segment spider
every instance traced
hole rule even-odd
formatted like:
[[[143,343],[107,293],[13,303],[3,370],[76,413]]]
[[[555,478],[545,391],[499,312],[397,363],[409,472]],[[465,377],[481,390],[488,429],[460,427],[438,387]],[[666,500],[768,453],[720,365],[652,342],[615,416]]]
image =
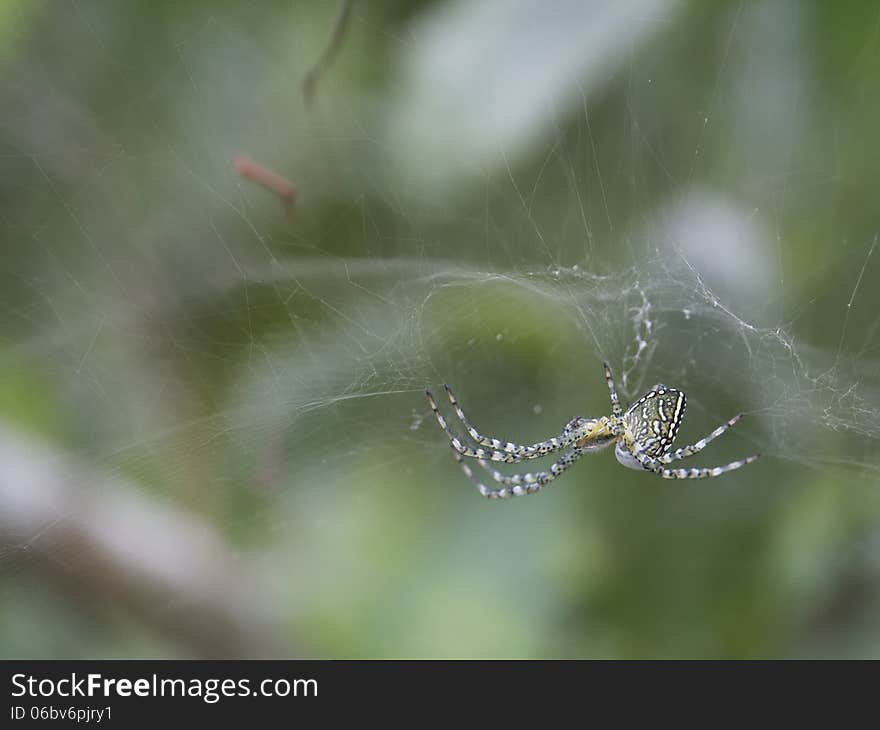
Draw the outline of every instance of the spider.
[[[575,417],[568,423],[559,435],[531,445],[522,445],[483,436],[469,422],[448,385],[444,385],[450,404],[476,445],[464,444],[449,427],[429,390],[425,391],[430,406],[440,425],[446,433],[455,456],[464,472],[483,496],[492,499],[503,499],[537,492],[557,478],[587,453],[615,444],[615,454],[619,463],[629,468],[646,470],[668,479],[692,479],[714,477],[750,464],[758,458],[757,454],[721,466],[706,468],[668,468],[669,463],[695,455],[739,421],[743,414],[738,414],[695,443],[675,450],[670,450],[685,413],[686,397],[684,392],[661,384],[655,385],[624,412],[620,405],[611,370],[606,362],[604,368],[612,406],[611,415],[598,418]],[[505,475],[493,468],[489,462],[518,463],[561,451],[562,455],[545,471]],[[490,490],[477,477],[463,457],[472,457],[501,487]]]

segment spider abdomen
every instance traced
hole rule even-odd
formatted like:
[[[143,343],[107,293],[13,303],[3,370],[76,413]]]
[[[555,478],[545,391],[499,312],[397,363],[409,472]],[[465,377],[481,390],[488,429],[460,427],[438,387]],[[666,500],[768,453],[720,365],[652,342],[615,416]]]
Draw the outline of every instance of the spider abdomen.
[[[624,414],[623,419],[626,432],[627,445],[638,444],[642,453],[654,457],[661,455],[671,447],[684,416],[686,405],[686,396],[682,391],[661,385],[657,385],[633,404]]]

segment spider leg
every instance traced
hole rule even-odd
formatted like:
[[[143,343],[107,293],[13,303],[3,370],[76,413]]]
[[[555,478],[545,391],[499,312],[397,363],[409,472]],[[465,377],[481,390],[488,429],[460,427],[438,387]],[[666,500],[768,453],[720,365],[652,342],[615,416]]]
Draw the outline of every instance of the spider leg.
[[[430,406],[440,425],[446,433],[453,449],[461,455],[476,458],[487,459],[498,462],[514,463],[519,461],[538,458],[566,447],[574,440],[577,434],[565,431],[563,435],[530,445],[524,445],[487,438],[478,433],[468,422],[449,386],[444,386],[458,417],[466,427],[472,438],[481,446],[490,446],[491,450],[472,447],[463,443],[451,429],[439,410],[430,391],[425,392]]]
[[[508,486],[517,485],[530,482],[536,482],[537,476],[544,472],[530,473],[519,473],[508,475],[494,468],[491,462],[484,459],[480,459],[476,462],[497,482]],[[463,461],[460,457],[457,461],[464,466]]]
[[[567,446],[575,440],[570,431],[570,423],[559,437],[553,437],[547,440],[528,445],[522,445],[509,442],[503,442],[497,439],[484,436],[477,431],[467,419],[452,390],[448,385],[443,384],[448,398],[459,419],[465,427],[468,433],[477,444],[490,447],[495,450],[517,455],[520,459],[528,459],[537,458],[557,451]]]
[[[610,368],[607,362],[603,363],[606,381],[609,389],[612,406],[612,415],[619,417],[622,415],[622,409],[619,402],[619,398]]]
[[[634,458],[640,462],[645,469],[653,472],[667,479],[694,479],[716,477],[726,472],[738,469],[757,460],[758,454],[753,455],[741,460],[735,461],[722,466],[703,468],[681,468],[673,469],[665,468],[663,464],[659,459],[653,458],[642,453],[635,453]]]
[[[741,419],[744,414],[740,413],[717,428],[710,434],[691,445],[686,446],[664,454],[657,458],[659,463],[667,464],[673,461],[689,457],[699,452],[712,441],[724,433]]]
[[[496,489],[491,489],[485,486],[476,476],[470,466],[459,453],[454,453],[455,457],[465,474],[473,483],[481,494],[488,499],[502,499],[536,493],[549,484],[575,463],[585,452],[579,449],[573,448],[564,454],[545,471],[510,475],[505,475],[492,468],[486,460],[479,460],[478,463],[491,474],[494,480],[506,486]]]

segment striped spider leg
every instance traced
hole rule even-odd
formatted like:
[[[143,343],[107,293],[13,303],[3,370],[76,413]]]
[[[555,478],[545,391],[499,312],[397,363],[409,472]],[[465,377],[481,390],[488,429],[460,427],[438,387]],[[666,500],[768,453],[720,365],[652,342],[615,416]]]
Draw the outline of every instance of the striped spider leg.
[[[740,460],[734,461],[722,466],[699,468],[682,468],[670,469],[663,466],[664,462],[648,457],[643,454],[634,455],[644,469],[655,473],[666,479],[692,479],[716,477],[726,472],[740,468],[755,461],[759,458],[759,454],[755,454]]]
[[[583,454],[598,447],[592,443],[574,444],[601,426],[600,420],[577,417],[570,420],[558,436],[530,445],[517,444],[483,436],[470,424],[449,385],[444,385],[449,401],[472,440],[481,446],[476,447],[465,443],[454,433],[441,413],[430,391],[425,391],[428,402],[439,424],[447,435],[455,457],[465,474],[474,484],[482,495],[493,500],[535,493],[554,480],[577,461]],[[516,463],[541,457],[568,448],[566,452],[545,471],[506,475],[494,469],[490,462]],[[502,488],[490,489],[478,479],[464,457],[475,458],[481,467],[487,471],[495,481],[504,484]],[[607,439],[612,437],[611,431],[606,432]],[[491,447],[487,451],[482,446]]]
[[[573,442],[577,437],[576,426],[577,418],[570,421],[560,435],[534,444],[527,445],[517,444],[483,436],[469,422],[448,385],[444,385],[448,398],[458,417],[477,446],[476,448],[462,442],[451,429],[441,413],[430,391],[425,391],[430,406],[439,424],[447,434],[452,449],[460,455],[474,458],[507,463],[515,463],[523,460],[539,458],[564,448]],[[481,447],[489,447],[489,451]]]
[[[612,373],[607,362],[604,362],[603,364],[606,381],[610,394],[612,406],[612,415],[619,418],[622,414],[622,409],[619,402],[619,397],[615,385]]]
[[[502,499],[536,493],[549,484],[575,463],[586,452],[575,447],[567,451],[545,471],[504,475],[493,467],[490,462],[483,459],[478,460],[479,465],[489,473],[495,481],[505,486],[494,489],[487,487],[474,473],[461,454],[453,453],[463,471],[484,497],[491,499]]]

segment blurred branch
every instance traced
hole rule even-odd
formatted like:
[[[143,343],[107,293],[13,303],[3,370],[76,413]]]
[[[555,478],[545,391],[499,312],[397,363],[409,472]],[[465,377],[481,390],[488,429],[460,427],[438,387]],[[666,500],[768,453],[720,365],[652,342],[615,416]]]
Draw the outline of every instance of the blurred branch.
[[[317,90],[317,86],[335,59],[342,46],[349,26],[353,0],[342,0],[341,7],[334,26],[333,36],[318,61],[305,75],[302,86],[304,96],[307,106],[311,106]]]
[[[6,559],[19,553],[80,599],[103,605],[108,597],[123,604],[148,623],[183,642],[198,657],[274,656],[294,651],[282,641],[282,619],[278,609],[279,601],[273,601],[269,574],[251,558],[238,555],[209,524],[165,502],[145,496],[135,485],[115,475],[102,474],[78,461],[75,457],[61,454],[0,424],[0,548]]]

